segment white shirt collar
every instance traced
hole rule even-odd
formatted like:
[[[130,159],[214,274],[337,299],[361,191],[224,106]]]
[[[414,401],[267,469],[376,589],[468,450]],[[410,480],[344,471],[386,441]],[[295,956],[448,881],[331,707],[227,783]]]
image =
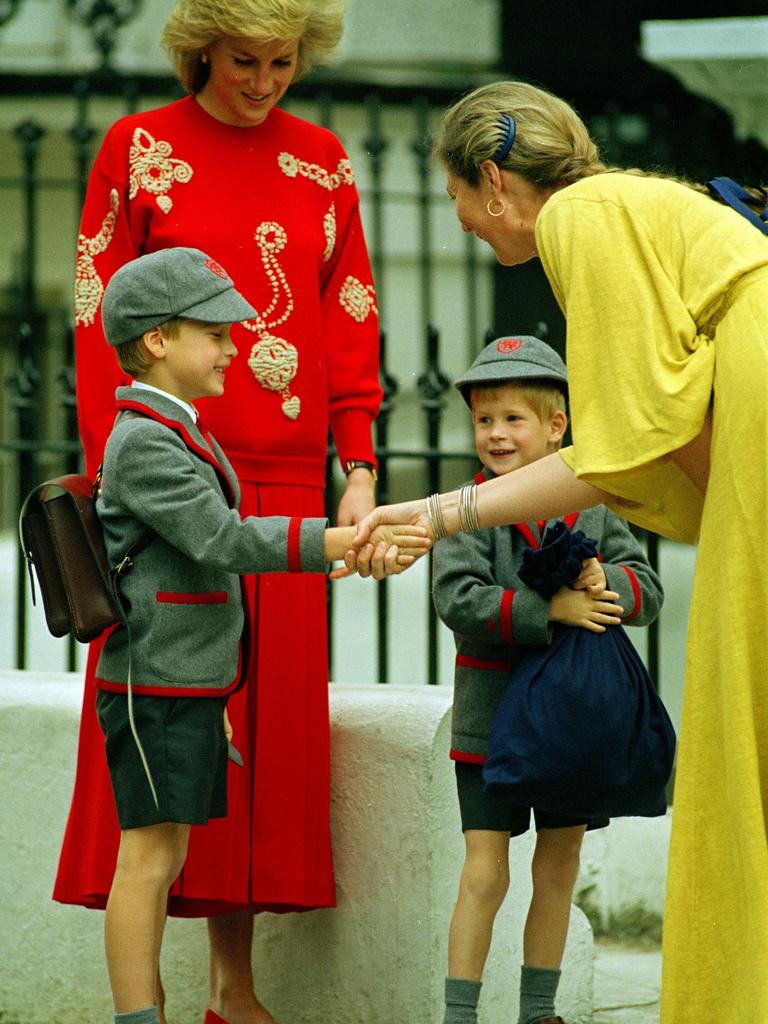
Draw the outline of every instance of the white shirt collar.
[[[150,391],[160,395],[170,400],[178,405],[188,413],[195,425],[198,417],[198,412],[194,406],[167,392],[154,386],[134,380],[131,384],[131,387]]]

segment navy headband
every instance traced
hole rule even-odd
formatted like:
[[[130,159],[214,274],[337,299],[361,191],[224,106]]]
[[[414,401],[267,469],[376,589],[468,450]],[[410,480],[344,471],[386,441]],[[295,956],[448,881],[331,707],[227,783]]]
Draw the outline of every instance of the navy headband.
[[[502,139],[491,159],[495,162],[498,163],[505,159],[509,152],[514,142],[516,134],[516,124],[514,118],[506,112],[502,112],[499,116],[498,126],[503,133]]]

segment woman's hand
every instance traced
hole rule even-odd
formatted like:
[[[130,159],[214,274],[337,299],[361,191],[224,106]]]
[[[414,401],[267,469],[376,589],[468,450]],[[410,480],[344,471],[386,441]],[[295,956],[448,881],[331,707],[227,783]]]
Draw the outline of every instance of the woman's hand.
[[[401,524],[399,525],[380,525],[374,528],[367,541],[360,550],[349,550],[345,556],[345,568],[334,569],[330,575],[330,579],[340,579],[356,573],[364,577],[372,576],[378,580],[401,573],[429,550],[432,545],[425,526]]]
[[[360,467],[352,470],[346,478],[346,487],[338,506],[337,521],[337,526],[349,526],[356,525],[374,509],[376,504],[375,491],[375,482],[372,473],[365,468]]]
[[[223,712],[224,730],[227,741],[231,743],[233,736],[233,728],[230,721],[226,707],[225,707]]]
[[[378,526],[388,524],[409,524],[424,528],[425,536],[433,538],[426,510],[426,502],[422,499],[413,501],[377,507],[360,522],[353,544],[354,548],[358,550],[369,540],[371,532]]]

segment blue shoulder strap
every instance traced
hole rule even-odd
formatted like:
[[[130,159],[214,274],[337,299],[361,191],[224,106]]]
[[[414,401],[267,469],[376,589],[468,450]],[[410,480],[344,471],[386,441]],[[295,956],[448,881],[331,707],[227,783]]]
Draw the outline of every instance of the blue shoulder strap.
[[[748,201],[753,198],[745,189],[732,179],[725,177],[718,177],[707,182],[707,187],[711,194],[719,197],[727,204],[747,219],[763,233],[768,235],[768,208],[759,214],[748,205]]]

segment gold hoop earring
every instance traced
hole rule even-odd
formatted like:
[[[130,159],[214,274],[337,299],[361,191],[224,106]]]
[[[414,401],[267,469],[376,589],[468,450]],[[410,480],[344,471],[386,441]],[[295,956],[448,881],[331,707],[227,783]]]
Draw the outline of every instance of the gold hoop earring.
[[[497,217],[502,216],[506,208],[504,203],[501,199],[497,199],[493,197],[488,201],[486,208],[489,215],[493,217]],[[498,202],[502,208],[498,212],[494,212],[491,208],[491,203]]]

